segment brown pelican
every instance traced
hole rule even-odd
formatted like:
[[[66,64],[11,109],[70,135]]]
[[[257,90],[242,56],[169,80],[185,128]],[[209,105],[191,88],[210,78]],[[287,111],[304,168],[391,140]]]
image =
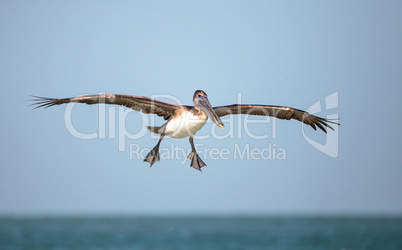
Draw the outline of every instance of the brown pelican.
[[[197,131],[201,129],[209,118],[217,125],[223,129],[224,125],[219,117],[228,115],[243,114],[251,115],[270,116],[287,120],[294,119],[309,125],[316,131],[316,126],[326,133],[326,127],[334,130],[329,123],[340,125],[333,121],[313,115],[301,110],[289,107],[266,105],[251,105],[237,104],[225,106],[212,107],[205,92],[201,90],[197,90],[194,94],[193,99],[194,106],[189,106],[175,105],[145,97],[127,95],[113,94],[90,95],[68,98],[56,99],[58,98],[47,98],[35,96],[35,109],[42,107],[47,108],[52,106],[74,102],[89,104],[89,105],[101,103],[119,105],[127,107],[137,111],[141,111],[146,114],[155,114],[164,118],[167,122],[161,126],[157,127],[146,126],[153,133],[160,134],[160,138],[157,144],[148,154],[144,160],[152,165],[159,160],[159,147],[164,136],[168,136],[172,138],[184,138],[188,136],[192,151],[188,156],[191,161],[190,166],[198,170],[207,165],[201,159],[195,150],[193,138]]]

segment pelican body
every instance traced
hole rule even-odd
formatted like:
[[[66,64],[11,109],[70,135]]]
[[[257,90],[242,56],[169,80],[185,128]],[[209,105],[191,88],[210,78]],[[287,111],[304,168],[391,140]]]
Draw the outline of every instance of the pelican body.
[[[237,104],[225,106],[212,107],[205,92],[201,90],[196,90],[193,96],[193,106],[175,105],[145,97],[125,95],[106,94],[98,95],[89,95],[62,99],[52,98],[36,97],[34,105],[36,105],[35,109],[42,107],[47,108],[52,106],[74,102],[89,104],[95,104],[104,103],[124,106],[137,111],[141,111],[146,114],[155,114],[164,118],[167,122],[159,127],[146,126],[153,133],[160,134],[160,138],[157,144],[147,155],[144,160],[152,165],[160,160],[159,153],[159,147],[161,142],[165,136],[179,139],[188,137],[192,150],[188,157],[190,160],[190,166],[201,171],[202,167],[206,166],[197,153],[195,149],[193,140],[195,135],[205,124],[209,118],[218,126],[224,129],[224,125],[219,117],[229,115],[242,114],[266,116],[270,116],[287,120],[294,119],[309,125],[314,129],[318,127],[326,133],[325,126],[333,130],[329,123],[339,125],[339,124],[333,121],[310,114],[302,110],[296,109],[289,107],[266,105],[257,105]]]

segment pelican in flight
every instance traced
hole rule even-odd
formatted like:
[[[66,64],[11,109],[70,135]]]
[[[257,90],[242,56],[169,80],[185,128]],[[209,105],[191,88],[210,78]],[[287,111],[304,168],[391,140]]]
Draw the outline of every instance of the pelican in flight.
[[[146,114],[155,114],[164,118],[166,123],[158,127],[146,126],[150,131],[161,136],[156,146],[147,154],[144,160],[152,165],[159,160],[159,147],[162,140],[165,136],[173,138],[183,138],[188,137],[192,150],[188,157],[191,161],[190,166],[201,171],[202,167],[206,166],[197,153],[195,148],[193,139],[195,135],[204,125],[209,117],[218,126],[224,129],[224,125],[219,117],[241,114],[264,116],[269,116],[287,120],[294,119],[309,125],[316,131],[316,126],[326,133],[326,127],[333,129],[330,124],[340,125],[333,121],[310,114],[305,111],[289,107],[266,105],[256,105],[236,104],[224,106],[212,107],[205,92],[201,90],[196,90],[193,96],[193,102],[194,106],[175,105],[145,97],[115,94],[88,95],[76,97],[59,99],[55,98],[47,98],[35,96],[33,105],[36,105],[35,109],[43,107],[44,108],[73,102],[89,104],[89,105],[101,103],[124,106],[132,109],[136,111],[141,111]]]

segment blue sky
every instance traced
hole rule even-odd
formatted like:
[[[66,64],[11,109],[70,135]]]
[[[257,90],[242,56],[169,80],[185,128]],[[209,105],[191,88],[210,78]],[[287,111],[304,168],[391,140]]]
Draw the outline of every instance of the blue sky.
[[[402,4],[397,1],[343,1],[339,2],[319,1],[204,1],[200,2],[176,1],[67,1],[1,1],[0,6],[0,79],[2,91],[0,162],[0,214],[10,215],[89,214],[180,214],[400,214],[402,210],[402,174],[400,144],[402,136],[399,115],[402,72]],[[230,159],[204,159],[207,165],[202,173],[190,168],[184,157],[162,160],[151,168],[140,159],[130,159],[129,146],[151,149],[158,141],[148,133],[137,139],[125,139],[125,151],[119,151],[119,138],[110,138],[108,122],[106,138],[84,140],[74,137],[66,128],[64,115],[67,106],[59,106],[44,110],[32,110],[26,101],[32,95],[51,97],[70,97],[84,94],[117,93],[143,96],[172,95],[187,105],[191,105],[193,92],[198,89],[205,90],[213,106],[237,103],[239,94],[243,103],[284,105],[306,110],[319,100],[322,108],[320,116],[339,115],[342,126],[336,129],[338,156],[334,158],[316,149],[304,137],[301,124],[295,121],[276,121],[276,137],[272,136],[272,123],[253,124],[248,128],[256,135],[269,135],[268,139],[254,139],[241,130],[241,134],[224,140],[211,138],[196,140],[202,149],[230,150]],[[99,106],[76,105],[72,113],[72,122],[75,128],[84,133],[99,132]],[[261,150],[272,147],[286,151],[286,159],[234,159],[234,146]],[[107,109],[106,118],[117,117],[110,127],[125,128],[133,135],[142,129],[145,117],[133,112],[119,122],[119,109]],[[187,140],[164,139],[160,149],[178,146],[184,150],[191,148]],[[305,135],[323,144],[326,138],[324,133],[304,127]],[[325,97],[338,93],[336,108],[325,110]],[[199,133],[206,136],[212,130],[222,134],[215,125],[208,123]],[[156,118],[156,123],[163,124],[163,119]]]

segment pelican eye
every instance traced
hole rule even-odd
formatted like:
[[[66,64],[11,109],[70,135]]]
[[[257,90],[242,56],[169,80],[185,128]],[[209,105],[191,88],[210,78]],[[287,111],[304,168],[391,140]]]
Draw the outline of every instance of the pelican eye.
[[[199,95],[198,93],[198,97],[201,97],[200,93]]]

